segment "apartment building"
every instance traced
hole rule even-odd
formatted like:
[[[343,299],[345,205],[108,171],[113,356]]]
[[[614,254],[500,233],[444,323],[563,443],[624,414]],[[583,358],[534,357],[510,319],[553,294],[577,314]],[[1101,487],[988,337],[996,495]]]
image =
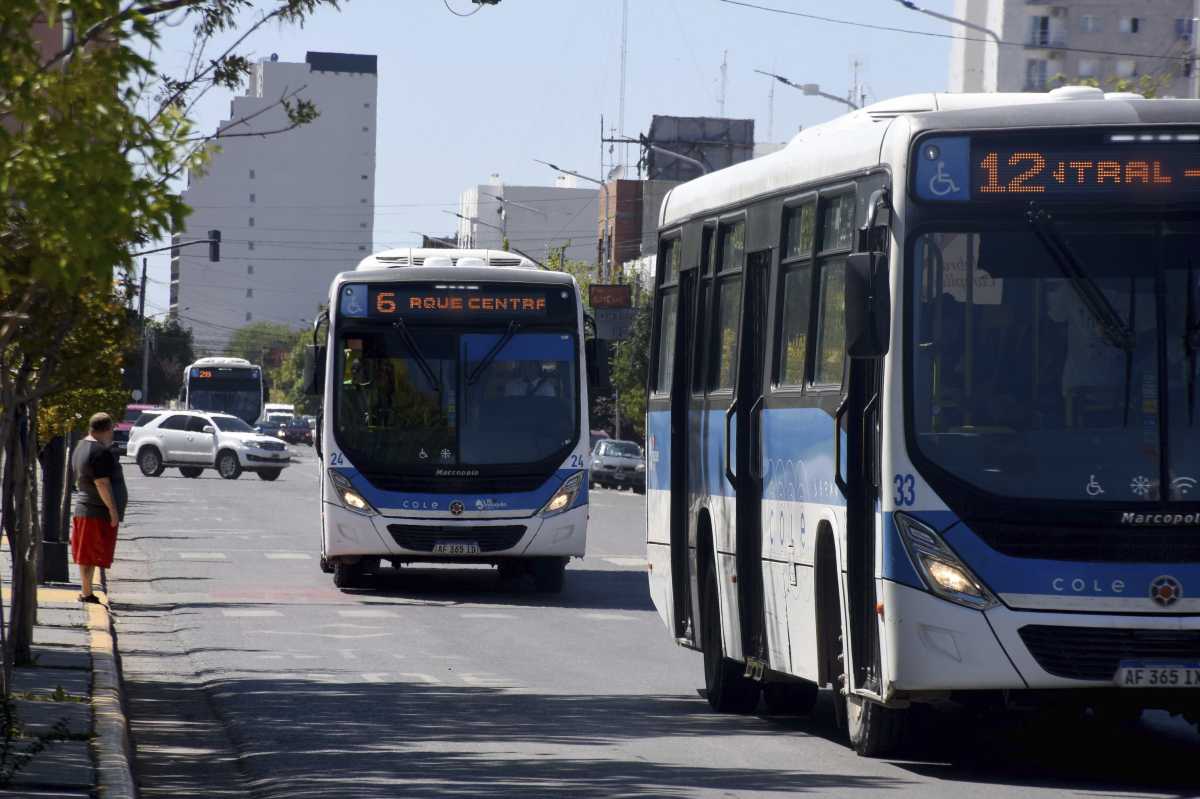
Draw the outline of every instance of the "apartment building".
[[[1107,91],[1122,86],[1149,88],[1159,97],[1193,97],[1192,75],[1195,58],[1193,35],[1196,0],[1057,0],[1051,3],[1028,0],[955,0],[953,15],[979,28],[952,26],[954,34],[964,37],[951,42],[950,92],[1003,91],[1042,91],[1083,81],[1094,81]],[[978,27],[993,32],[1002,40],[999,45]]]
[[[255,65],[245,94],[233,99],[228,118],[219,127],[223,134],[203,174],[191,174],[182,198],[193,209],[184,229],[175,232],[176,242],[204,238],[210,229],[222,231],[221,262],[210,263],[206,247],[180,247],[171,260],[170,309],[194,334],[198,350],[220,353],[235,329],[257,321],[279,322],[298,328],[310,323],[326,298],[333,275],[351,269],[372,250],[375,189],[377,66],[375,55],[309,52],[302,63],[282,62],[274,56]],[[314,122],[283,132],[289,124],[279,99],[311,99],[320,114]]]

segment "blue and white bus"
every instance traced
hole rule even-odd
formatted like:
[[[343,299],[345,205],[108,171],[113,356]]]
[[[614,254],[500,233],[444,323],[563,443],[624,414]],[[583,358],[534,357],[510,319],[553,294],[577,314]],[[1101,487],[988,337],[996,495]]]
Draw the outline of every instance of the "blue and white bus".
[[[1129,719],[1154,707],[1200,720],[1200,102],[1148,99],[1074,86],[1044,94],[918,95],[881,103],[801,133],[783,150],[675,187],[662,203],[648,413],[648,556],[652,598],[675,640],[703,652],[708,702],[720,711],[808,712],[820,686],[834,686],[837,712],[859,754],[880,755],[896,744],[915,703],[1041,703]]]
[[[264,396],[263,375],[261,367],[242,358],[226,357],[202,357],[184,369],[180,395],[181,406],[186,409],[230,414],[239,417],[248,424],[254,424],[262,413]]]
[[[384,560],[396,565],[433,562],[488,563],[498,566],[502,577],[530,573],[541,592],[561,592],[568,560],[584,556],[588,516],[588,411],[583,309],[577,284],[569,274],[543,270],[522,256],[497,251],[399,249],[364,258],[355,271],[337,275],[331,288],[325,336],[309,352],[310,391],[323,384],[323,410],[317,444],[321,457],[322,565],[340,588],[366,585]]]

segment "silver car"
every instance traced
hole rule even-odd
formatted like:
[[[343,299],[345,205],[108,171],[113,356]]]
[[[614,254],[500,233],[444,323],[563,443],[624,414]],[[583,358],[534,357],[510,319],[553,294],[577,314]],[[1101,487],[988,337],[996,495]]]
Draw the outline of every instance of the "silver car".
[[[634,442],[614,440],[602,440],[597,443],[592,452],[590,481],[592,486],[602,486],[618,488],[628,487],[639,493],[645,493],[645,473],[644,454],[642,448]]]

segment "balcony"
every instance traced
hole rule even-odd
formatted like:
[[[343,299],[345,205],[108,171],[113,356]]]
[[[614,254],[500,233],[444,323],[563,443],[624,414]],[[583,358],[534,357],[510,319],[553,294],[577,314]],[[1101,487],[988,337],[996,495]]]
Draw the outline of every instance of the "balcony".
[[[1066,37],[1065,33],[1059,32],[1037,32],[1028,35],[1024,43],[1026,48],[1053,49],[1059,49],[1066,46]]]

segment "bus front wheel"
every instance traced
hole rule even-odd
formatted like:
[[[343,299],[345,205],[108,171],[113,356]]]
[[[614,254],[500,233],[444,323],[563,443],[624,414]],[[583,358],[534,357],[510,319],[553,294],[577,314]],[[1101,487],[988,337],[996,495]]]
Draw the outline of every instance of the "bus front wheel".
[[[565,580],[566,559],[557,557],[538,558],[532,565],[531,569],[536,590],[540,593],[558,594],[562,592]]]
[[[366,587],[367,579],[366,559],[362,558],[356,559],[352,562],[343,558],[333,559],[333,581],[335,586],[342,589],[349,589]]]

